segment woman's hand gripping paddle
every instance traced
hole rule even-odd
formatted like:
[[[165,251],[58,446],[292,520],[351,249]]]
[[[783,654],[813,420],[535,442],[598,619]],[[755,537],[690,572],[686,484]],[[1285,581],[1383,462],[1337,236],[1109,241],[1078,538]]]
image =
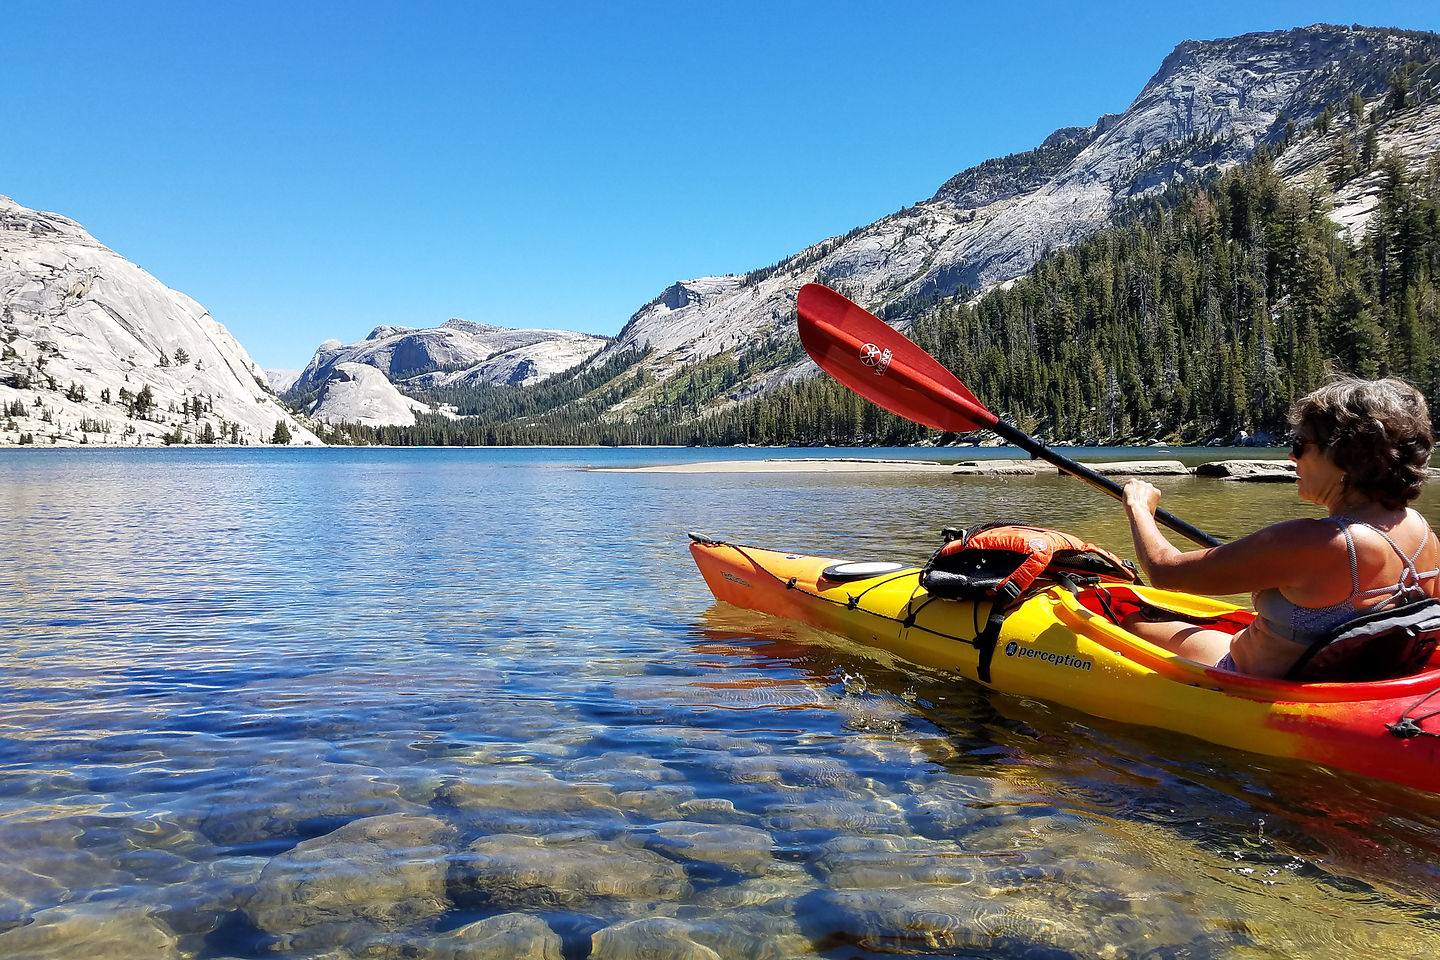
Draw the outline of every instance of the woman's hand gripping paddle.
[[[820,367],[852,391],[899,416],[936,429],[957,432],[987,429],[1011,444],[1115,498],[1123,499],[1123,489],[1110,479],[1059,454],[1014,427],[1000,421],[952,373],[920,347],[875,316],[834,291],[817,283],[802,287],[797,298],[799,334],[805,349]],[[1157,521],[1198,544],[1218,547],[1220,541],[1163,510],[1156,510]]]

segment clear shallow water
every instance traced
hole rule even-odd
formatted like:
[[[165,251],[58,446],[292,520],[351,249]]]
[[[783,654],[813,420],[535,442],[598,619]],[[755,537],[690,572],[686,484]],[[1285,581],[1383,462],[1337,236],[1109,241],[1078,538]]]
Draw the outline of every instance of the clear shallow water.
[[[35,451],[0,456],[0,652],[0,957],[690,956],[1241,957],[1413,957],[1440,943],[1440,799],[1296,764],[1251,756],[1161,733],[1114,725],[890,661],[794,625],[714,605],[686,552],[685,530],[836,556],[923,558],[941,525],[1007,517],[1039,520],[1129,552],[1119,507],[1073,480],[849,474],[638,474],[583,468],[776,455],[970,459],[993,451],[669,450]],[[1222,538],[1307,510],[1288,487],[1179,479],[1160,480],[1170,510]],[[1429,492],[1420,506],[1435,522],[1440,505]]]

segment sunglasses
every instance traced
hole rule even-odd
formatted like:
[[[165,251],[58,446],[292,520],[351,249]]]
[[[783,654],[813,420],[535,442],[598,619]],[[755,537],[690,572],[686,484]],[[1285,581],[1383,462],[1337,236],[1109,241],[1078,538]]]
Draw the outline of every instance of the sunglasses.
[[[1306,439],[1298,435],[1293,435],[1290,445],[1290,450],[1291,456],[1298,460],[1302,457],[1307,447],[1312,445],[1316,445],[1316,441]]]

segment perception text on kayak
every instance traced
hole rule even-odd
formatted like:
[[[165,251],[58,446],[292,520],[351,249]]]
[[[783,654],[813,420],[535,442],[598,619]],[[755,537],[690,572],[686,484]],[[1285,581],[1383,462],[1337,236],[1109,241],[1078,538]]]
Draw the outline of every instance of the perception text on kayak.
[[[1041,660],[1054,665],[1073,668],[1077,670],[1088,671],[1092,669],[1093,664],[1091,660],[1082,659],[1069,654],[1060,654],[1028,647],[1020,647],[1016,641],[1010,641],[1005,648],[1006,656]]]

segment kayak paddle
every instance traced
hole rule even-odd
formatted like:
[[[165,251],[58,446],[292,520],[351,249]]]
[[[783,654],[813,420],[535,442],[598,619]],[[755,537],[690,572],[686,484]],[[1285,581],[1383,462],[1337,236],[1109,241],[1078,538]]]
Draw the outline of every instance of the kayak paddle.
[[[1060,454],[1004,421],[985,407],[964,384],[927,352],[877,317],[826,286],[812,283],[801,288],[797,300],[799,334],[806,351],[822,369],[857,394],[906,419],[937,429],[959,433],[986,429],[1035,458],[1042,459],[1116,499],[1123,499],[1123,489],[1112,480]],[[1156,520],[1199,545],[1218,546],[1220,541],[1163,510],[1156,509]]]

